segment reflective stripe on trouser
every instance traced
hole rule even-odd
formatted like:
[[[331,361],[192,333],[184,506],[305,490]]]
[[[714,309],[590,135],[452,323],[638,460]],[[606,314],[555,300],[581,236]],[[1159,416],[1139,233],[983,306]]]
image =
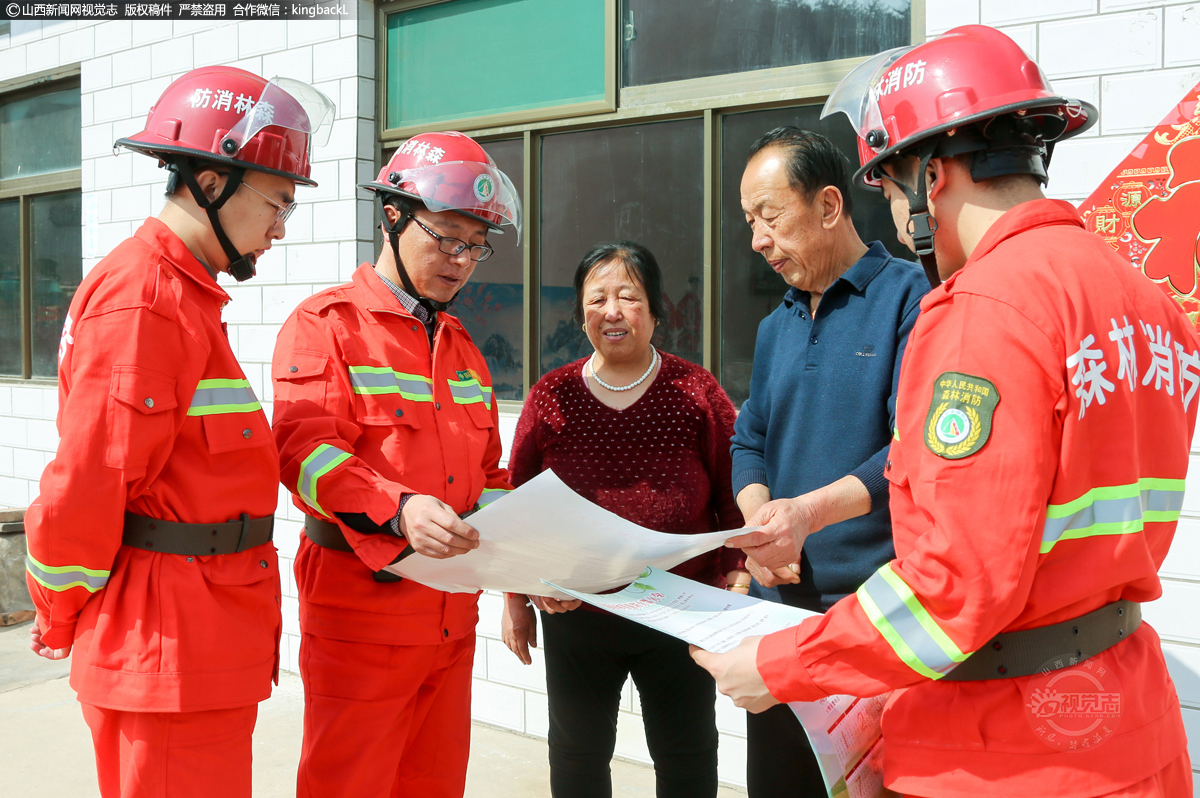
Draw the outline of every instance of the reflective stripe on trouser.
[[[1094,536],[1128,534],[1142,531],[1145,522],[1178,521],[1183,502],[1185,480],[1144,478],[1132,484],[1092,489],[1076,500],[1062,505],[1049,505],[1040,547],[1041,554],[1050,551],[1060,540],[1077,539]]]
[[[51,591],[62,592],[74,587],[81,587],[93,593],[105,587],[111,572],[107,570],[89,569],[78,565],[64,566],[48,566],[40,563],[31,555],[27,554],[26,560],[27,572],[40,584]]]
[[[297,492],[303,501],[322,515],[328,515],[319,504],[317,498],[317,486],[319,478],[327,473],[349,458],[350,454],[328,444],[321,444],[302,462],[298,483]]]
[[[259,411],[261,407],[246,379],[208,379],[199,381],[187,414],[191,416],[198,416],[228,413],[242,413]]]
[[[966,659],[968,654],[961,651],[922,606],[910,588],[886,563],[874,573],[857,591],[857,596],[864,611],[898,656],[914,671],[931,679],[940,679],[956,665]]]
[[[402,397],[414,401],[433,402],[432,379],[424,376],[399,372],[385,367],[349,366],[349,373],[353,391],[358,394],[398,394]]]
[[[511,492],[509,489],[484,489],[481,494],[477,502],[478,506],[481,508],[489,504]]]
[[[451,380],[447,379],[454,402],[458,404],[468,404],[481,402],[490,410],[493,391],[492,387],[481,385],[476,379],[462,380]]]

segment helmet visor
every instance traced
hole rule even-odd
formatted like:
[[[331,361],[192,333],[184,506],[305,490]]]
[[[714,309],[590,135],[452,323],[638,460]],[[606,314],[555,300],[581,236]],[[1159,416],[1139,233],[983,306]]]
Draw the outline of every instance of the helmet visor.
[[[488,164],[472,161],[443,161],[438,163],[401,171],[396,186],[419,197],[423,204],[432,212],[463,211],[480,217],[497,227],[504,223],[512,224],[519,241],[522,228],[521,203],[514,185],[501,170]]]
[[[226,136],[226,140],[232,140],[239,150],[260,131],[269,126],[275,126],[308,134],[309,157],[315,146],[322,146],[327,143],[332,127],[335,107],[332,101],[320,91],[303,82],[287,78],[275,77],[264,88],[260,98]]]
[[[870,130],[882,128],[882,117],[878,104],[877,88],[890,66],[915,47],[904,46],[884,51],[864,61],[852,70],[838,85],[829,96],[821,114],[822,119],[837,113],[844,113],[849,119],[857,135],[864,139]]]

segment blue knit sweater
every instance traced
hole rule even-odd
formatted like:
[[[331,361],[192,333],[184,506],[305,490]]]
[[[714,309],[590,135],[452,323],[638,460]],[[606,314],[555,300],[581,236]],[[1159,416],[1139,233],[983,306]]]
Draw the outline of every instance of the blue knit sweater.
[[[863,482],[872,497],[871,513],[827,527],[806,540],[801,561],[801,583],[780,587],[783,603],[822,611],[858,587],[881,565],[894,557],[888,507],[888,486],[883,470],[895,418],[895,398],[904,347],[919,311],[919,302],[930,287],[920,266],[893,258],[879,241],[873,243],[866,254],[822,295],[815,318],[810,312],[810,293],[791,288],[778,308],[762,321],[758,329],[749,397],[740,410],[731,444],[733,494],[752,483],[767,484],[773,498],[794,497],[829,484],[851,473]]]

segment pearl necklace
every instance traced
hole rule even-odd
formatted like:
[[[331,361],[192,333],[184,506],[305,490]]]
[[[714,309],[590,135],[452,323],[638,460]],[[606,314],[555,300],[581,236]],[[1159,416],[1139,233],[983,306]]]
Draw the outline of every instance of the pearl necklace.
[[[620,387],[611,385],[605,382],[597,375],[593,364],[595,353],[589,358],[587,365],[592,377],[600,385],[609,391],[618,392],[623,392],[631,390],[638,386],[648,378],[658,363],[660,358],[656,349],[652,348],[653,355],[651,363],[645,372],[636,380],[628,385]]]

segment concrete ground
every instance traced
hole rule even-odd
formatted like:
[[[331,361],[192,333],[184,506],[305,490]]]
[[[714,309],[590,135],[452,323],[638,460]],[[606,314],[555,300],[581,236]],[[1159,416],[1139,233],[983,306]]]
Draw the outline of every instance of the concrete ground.
[[[29,623],[0,629],[0,795],[24,798],[98,798],[90,736],[67,680],[68,662],[49,662],[33,655],[27,648]],[[549,795],[545,741],[474,723],[466,798],[520,798]],[[295,773],[300,751],[302,711],[302,686],[298,675],[284,672],[271,698],[261,705],[254,737],[254,794],[259,798],[283,798],[294,795]],[[612,766],[614,796],[646,798],[654,797],[654,776],[650,767],[614,759]],[[718,798],[734,798],[741,793],[722,787]]]

